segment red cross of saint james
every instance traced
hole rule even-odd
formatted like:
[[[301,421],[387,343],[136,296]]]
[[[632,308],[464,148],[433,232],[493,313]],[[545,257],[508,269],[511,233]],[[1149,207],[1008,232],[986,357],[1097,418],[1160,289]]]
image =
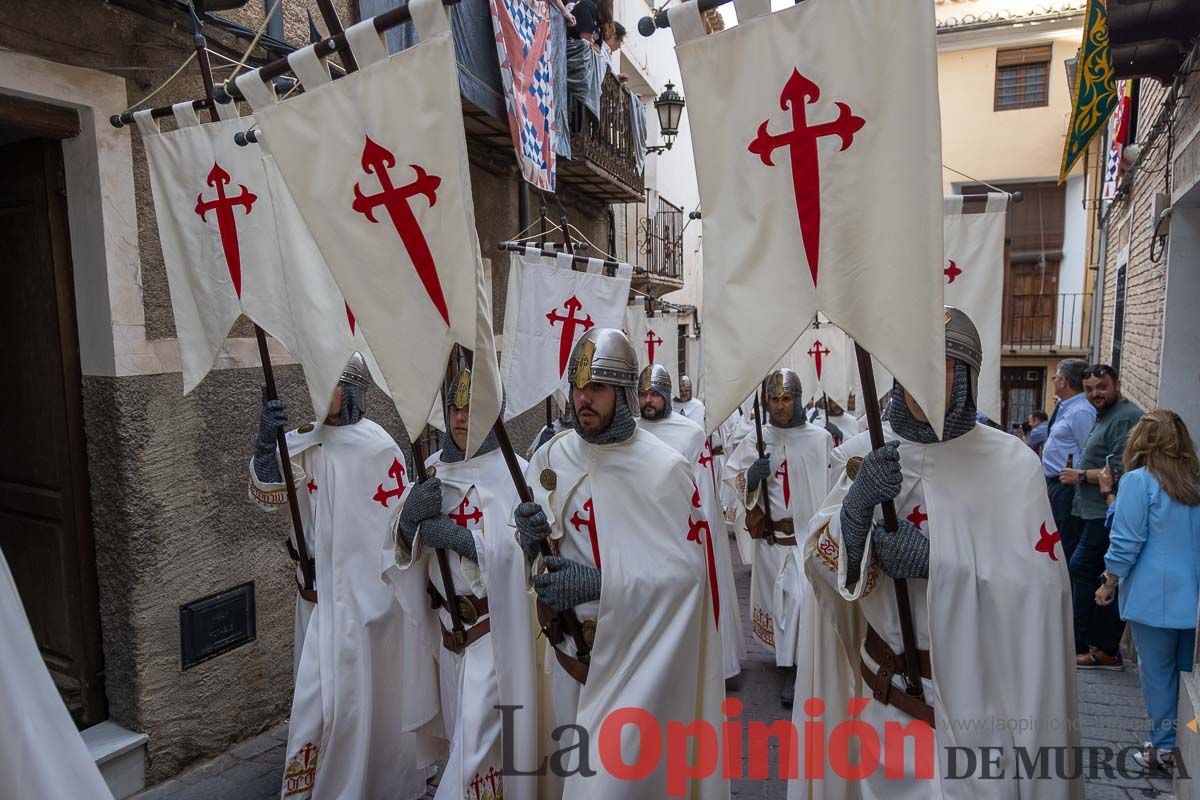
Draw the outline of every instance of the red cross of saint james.
[[[853,114],[849,106],[841,102],[836,102],[840,114],[834,121],[810,126],[807,120],[807,105],[820,99],[820,88],[794,68],[780,95],[781,110],[791,109],[792,130],[779,134],[769,134],[767,120],[761,123],[755,138],[748,147],[749,151],[759,156],[765,165],[773,167],[772,154],[775,149],[785,146],[789,149],[794,196],[805,253],[814,285],[817,285],[821,218],[821,209],[818,142],[821,137],[835,135],[840,138],[842,152],[853,144],[854,134],[866,124],[864,119]]]
[[[1059,543],[1061,539],[1061,535],[1058,530],[1050,534],[1047,530],[1046,523],[1042,522],[1039,534],[1039,540],[1034,547],[1037,552],[1046,553],[1050,560],[1054,561],[1058,560],[1054,550],[1055,545]]]
[[[788,464],[785,459],[776,471],[775,476],[782,478],[782,488],[785,508],[790,508],[790,485]]]
[[[560,364],[560,378],[562,377],[575,341],[575,333],[578,328],[582,328],[582,333],[589,330],[595,325],[589,313],[577,318],[576,313],[582,310],[582,304],[573,293],[564,303],[563,307],[567,312],[565,316],[559,314],[557,308],[546,314],[552,329],[556,323],[562,323],[560,338],[559,360]]]
[[[922,524],[928,520],[928,516],[921,511],[921,506],[917,505],[907,517],[906,519],[914,525],[918,530],[922,530]]]
[[[481,510],[471,504],[468,496],[464,496],[461,503],[457,507],[456,512],[446,515],[459,526],[467,528],[469,522],[478,522],[482,520],[483,515]],[[466,511],[469,507],[471,511]]]
[[[646,338],[643,342],[647,345],[648,353],[648,363],[653,364],[656,346],[663,344],[664,340],[660,337],[656,337],[655,333],[652,329],[648,329]]]
[[[687,541],[693,541],[703,545],[706,551],[706,560],[715,624],[719,629],[720,611],[719,591],[710,525],[703,516],[698,520],[693,519],[689,513]],[[700,509],[702,504],[698,485],[693,481],[694,491],[691,502],[694,509]],[[703,541],[700,536],[702,531],[704,535]]]
[[[384,490],[383,482],[379,484],[372,499],[387,508],[391,497],[399,498],[403,493],[406,486],[404,481],[405,465],[397,459],[393,459],[387,474],[396,481],[396,486],[391,489]]]
[[[811,348],[806,353],[814,358],[816,375],[818,382],[821,378],[822,370],[822,362],[824,356],[830,355],[831,351],[818,340],[816,340]]]
[[[958,276],[962,274],[962,270],[958,268],[956,263],[953,259],[948,259],[948,265],[944,270],[944,274],[946,277],[946,283],[949,284],[953,283]]]
[[[248,190],[245,185],[239,184],[240,193],[234,196],[226,196],[225,189],[232,181],[231,176],[217,163],[215,162],[206,179],[207,185],[216,189],[217,198],[205,201],[202,193],[197,195],[197,203],[194,210],[206,223],[208,211],[214,211],[226,264],[237,295],[240,300],[241,288],[240,248],[234,208],[240,205],[244,208],[246,215],[250,214],[257,196]]]
[[[587,500],[582,506],[582,510],[588,513],[588,517],[582,517],[578,511],[574,512],[570,520],[576,531],[581,531],[586,527],[590,541],[596,566],[600,568],[600,555],[596,530],[592,497]]]
[[[306,487],[309,493],[313,493],[317,490],[318,486],[314,479],[311,479],[307,482]]]
[[[420,165],[409,164],[417,176],[411,183],[398,187],[394,186],[388,170],[397,163],[393,153],[366,137],[361,159],[361,165],[364,172],[375,175],[382,191],[371,195],[365,195],[357,182],[354,186],[353,210],[364,215],[372,223],[379,222],[374,215],[376,207],[383,205],[408,254],[427,294],[448,327],[450,323],[448,310],[434,259],[424,234],[408,199],[420,194],[425,196],[431,209],[436,203],[436,193],[441,181],[440,177],[428,174]]]
[[[352,337],[355,335],[356,325],[356,319],[348,304],[344,302],[347,319]]]

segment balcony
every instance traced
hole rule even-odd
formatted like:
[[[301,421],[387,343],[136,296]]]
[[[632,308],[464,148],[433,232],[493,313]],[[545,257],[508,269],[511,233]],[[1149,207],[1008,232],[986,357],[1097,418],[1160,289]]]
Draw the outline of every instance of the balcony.
[[[1007,355],[1018,354],[1031,355],[1052,354],[1065,356],[1086,354],[1089,347],[1089,322],[1091,315],[1091,293],[1011,294],[1005,296],[1002,314],[1002,352]]]
[[[634,275],[632,288],[659,297],[684,286],[682,232],[685,222],[684,210],[660,196],[657,201],[657,209],[651,215],[649,201],[653,199],[647,194],[640,202],[619,204],[612,207],[613,219],[613,252],[616,257],[644,270]]]
[[[630,202],[642,197],[644,189],[643,175],[636,163],[636,145],[631,117],[630,95],[610,71],[601,82],[600,120],[587,113],[580,101],[572,96],[570,114],[572,159],[558,159],[559,180],[570,184],[577,190],[606,203]]]

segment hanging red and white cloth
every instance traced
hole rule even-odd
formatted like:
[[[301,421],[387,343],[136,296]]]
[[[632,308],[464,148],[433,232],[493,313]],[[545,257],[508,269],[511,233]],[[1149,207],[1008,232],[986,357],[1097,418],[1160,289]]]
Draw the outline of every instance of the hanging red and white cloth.
[[[940,431],[944,406],[944,324],[942,280],[929,266],[942,263],[940,122],[933,4],[927,0],[812,0],[771,13],[768,0],[737,0],[738,25],[708,35],[695,0],[667,8],[688,103],[698,185],[704,210],[704,356],[709,427],[718,426],[797,340],[819,310],[878,358],[911,391]]]
[[[576,340],[592,328],[622,328],[633,268],[623,262],[608,276],[603,260],[589,258],[586,270],[574,270],[572,255],[560,253],[553,257],[543,255],[539,247],[529,247],[523,252],[512,253],[510,261],[501,369],[506,389],[506,419],[518,416],[557,391],[565,391],[567,362]]]
[[[253,117],[239,118],[235,103],[216,104],[220,120],[201,124],[190,101],[176,104],[171,111],[178,129],[164,133],[147,109],[135,112],[134,119],[143,138],[148,163],[158,231],[169,287],[179,349],[185,395],[201,382],[212,367],[234,322],[244,314],[288,347],[292,340],[290,313],[285,296],[272,202],[258,151],[236,146],[233,136],[253,123]]]
[[[390,56],[372,18],[346,29],[346,41],[360,69],[334,82],[311,45],[287,56],[305,91],[283,101],[257,71],[238,76],[237,85],[253,107],[272,156],[379,365],[399,414],[411,435],[421,431],[435,401],[452,347],[458,343],[474,352],[471,415],[467,452],[475,452],[500,412],[500,389],[484,270],[475,227],[465,135],[448,9],[437,0],[413,0],[408,6],[421,43]]]
[[[945,260],[941,270],[944,282],[945,303],[963,311],[971,318],[981,338],[983,357],[977,388],[977,409],[996,422],[1001,420],[1000,362],[1004,273],[1004,248],[1007,195],[1002,193],[988,193],[984,213],[963,214],[963,196],[946,196],[944,207],[944,234]],[[1056,321],[1055,294],[1036,299],[1052,307],[1031,310],[1038,316],[1045,315]]]
[[[658,312],[652,317],[647,317],[643,303],[625,306],[624,329],[638,354],[638,364],[639,370],[650,364],[659,364],[665,367],[672,376],[674,388],[677,396],[679,379],[678,336],[678,314],[673,312]]]

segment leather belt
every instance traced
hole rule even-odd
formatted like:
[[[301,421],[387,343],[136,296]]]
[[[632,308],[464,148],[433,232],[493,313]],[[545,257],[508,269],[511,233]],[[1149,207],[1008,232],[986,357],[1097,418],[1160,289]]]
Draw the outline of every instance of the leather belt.
[[[797,546],[797,538],[794,536],[779,537],[777,536],[770,540],[773,544],[781,546]]]
[[[465,630],[465,637],[460,647],[456,642],[453,633],[442,626],[442,642],[445,649],[456,654],[460,654],[469,646],[490,632],[491,622],[489,618]]]
[[[556,659],[561,667],[580,684],[586,684],[589,671],[589,662],[570,655],[560,648],[566,637],[559,625],[559,616],[539,599],[536,604],[537,617],[542,631],[554,649]],[[584,641],[589,648],[594,644],[596,624],[594,620],[582,620],[581,624]]]
[[[873,690],[873,698],[884,705],[890,705],[914,719],[922,721],[934,727],[935,723],[933,707],[892,684],[892,676],[897,674],[904,675],[905,665],[903,654],[895,654],[874,629],[868,626],[865,648],[867,655],[878,664],[878,670],[873,672],[864,660],[860,662],[860,672],[865,681]],[[929,680],[932,676],[929,650],[918,650],[922,678]]]
[[[442,625],[442,639],[444,648],[458,655],[468,646],[490,632],[490,617],[479,623],[479,619],[489,614],[488,598],[478,598],[471,594],[455,595],[458,608],[460,621],[469,627],[465,628],[462,643],[457,642],[453,632],[448,630]],[[433,583],[428,581],[426,589],[431,599],[431,607],[436,610],[445,606],[446,601]]]

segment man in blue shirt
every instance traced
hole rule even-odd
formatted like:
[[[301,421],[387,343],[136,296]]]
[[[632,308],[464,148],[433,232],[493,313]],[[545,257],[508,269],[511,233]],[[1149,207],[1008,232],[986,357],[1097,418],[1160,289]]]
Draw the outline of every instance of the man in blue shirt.
[[[1089,434],[1096,420],[1096,411],[1083,392],[1083,374],[1088,365],[1083,359],[1070,358],[1059,362],[1053,379],[1055,394],[1060,400],[1048,425],[1047,436],[1042,449],[1042,463],[1055,523],[1060,534],[1065,558],[1069,564],[1083,526],[1079,519],[1070,517],[1074,496],[1074,487],[1061,483],[1060,476],[1070,456],[1073,466],[1079,466]]]
[[[1027,421],[1030,428],[1026,438],[1026,442],[1030,448],[1040,455],[1043,447],[1046,441],[1049,427],[1048,422],[1049,417],[1045,412],[1039,409],[1031,413]]]

